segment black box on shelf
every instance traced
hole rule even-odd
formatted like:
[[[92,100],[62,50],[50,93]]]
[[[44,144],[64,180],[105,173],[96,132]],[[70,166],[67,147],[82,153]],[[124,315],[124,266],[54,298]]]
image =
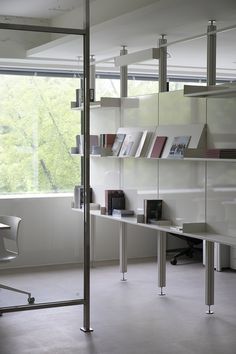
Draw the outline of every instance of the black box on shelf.
[[[144,202],[144,223],[149,223],[151,219],[152,220],[161,220],[162,218],[162,200],[156,199],[145,199]]]

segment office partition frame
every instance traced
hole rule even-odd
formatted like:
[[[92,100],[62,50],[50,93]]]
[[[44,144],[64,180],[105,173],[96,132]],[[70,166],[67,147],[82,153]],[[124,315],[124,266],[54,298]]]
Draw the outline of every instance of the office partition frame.
[[[90,86],[90,17],[90,0],[84,0],[84,28],[82,29],[67,28],[44,26],[28,25],[20,24],[0,23],[0,29],[34,32],[68,34],[83,36],[83,70],[84,106],[83,125],[82,129],[85,137],[84,142],[84,158],[82,162],[83,166],[82,170],[84,181],[84,188],[85,194],[84,199],[85,203],[84,216],[84,267],[83,271],[84,279],[84,297],[81,299],[77,299],[53,302],[39,303],[25,305],[2,307],[0,309],[0,314],[11,312],[32,310],[56,307],[60,307],[76,305],[83,305],[84,309],[83,314],[83,325],[80,329],[85,332],[91,332],[90,323],[90,202],[89,198],[90,192],[90,161],[89,146],[90,124],[89,90]]]

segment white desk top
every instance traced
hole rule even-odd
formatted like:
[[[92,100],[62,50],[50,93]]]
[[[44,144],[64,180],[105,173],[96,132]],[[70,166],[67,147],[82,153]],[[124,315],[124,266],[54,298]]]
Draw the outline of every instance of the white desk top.
[[[199,239],[213,242],[217,242],[223,244],[231,246],[236,246],[236,234],[235,237],[208,232],[191,233],[181,232],[183,231],[174,230],[169,226],[162,226],[150,224],[138,223],[136,217],[115,217],[108,215],[102,215],[99,210],[90,210],[91,215],[108,219],[113,221],[126,223],[129,224],[156,230],[157,231],[161,231],[174,234],[177,234],[189,237],[193,237]],[[83,212],[83,209],[79,209],[73,208],[73,210],[79,212]]]

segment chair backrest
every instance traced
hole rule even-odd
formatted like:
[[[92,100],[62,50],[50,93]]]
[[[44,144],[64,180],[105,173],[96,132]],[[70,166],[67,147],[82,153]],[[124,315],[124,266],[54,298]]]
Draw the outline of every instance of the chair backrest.
[[[0,232],[0,248],[4,248],[4,238],[12,240],[16,242],[17,250],[18,252],[18,238],[19,228],[21,220],[22,219],[16,216],[0,216],[0,223],[2,223],[10,226],[10,229],[1,229]],[[1,249],[0,251],[1,253]]]

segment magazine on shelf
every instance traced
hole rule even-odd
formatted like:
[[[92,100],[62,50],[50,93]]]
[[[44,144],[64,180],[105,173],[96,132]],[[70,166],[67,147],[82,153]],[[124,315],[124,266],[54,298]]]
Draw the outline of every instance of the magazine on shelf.
[[[126,134],[121,133],[117,133],[113,144],[112,147],[112,155],[114,156],[118,156],[123,142],[125,138]]]
[[[184,156],[184,152],[188,145],[191,137],[189,136],[176,136],[178,137],[174,137],[169,153],[168,158],[174,158],[172,159],[183,158]]]
[[[140,142],[143,132],[129,132],[131,133],[127,133],[124,140],[120,150],[119,156],[122,157],[131,156],[135,156],[136,153],[139,146]]]
[[[154,140],[154,145],[153,143],[152,149],[150,154],[150,158],[160,158],[164,149],[165,143],[166,145],[167,137],[168,136],[156,136]]]
[[[135,156],[135,157],[139,157],[144,155],[145,151],[145,146],[147,141],[150,137],[150,133],[146,130],[142,132],[142,136],[141,137],[140,142],[136,151]]]
[[[84,151],[84,136],[82,135],[77,135],[76,138],[76,142],[79,154],[83,155]],[[94,147],[98,147],[99,145],[99,140],[98,135],[90,135],[90,153],[92,153],[94,149]]]
[[[105,148],[112,147],[114,143],[116,136],[116,134],[109,133],[107,134],[100,134],[100,147]]]

